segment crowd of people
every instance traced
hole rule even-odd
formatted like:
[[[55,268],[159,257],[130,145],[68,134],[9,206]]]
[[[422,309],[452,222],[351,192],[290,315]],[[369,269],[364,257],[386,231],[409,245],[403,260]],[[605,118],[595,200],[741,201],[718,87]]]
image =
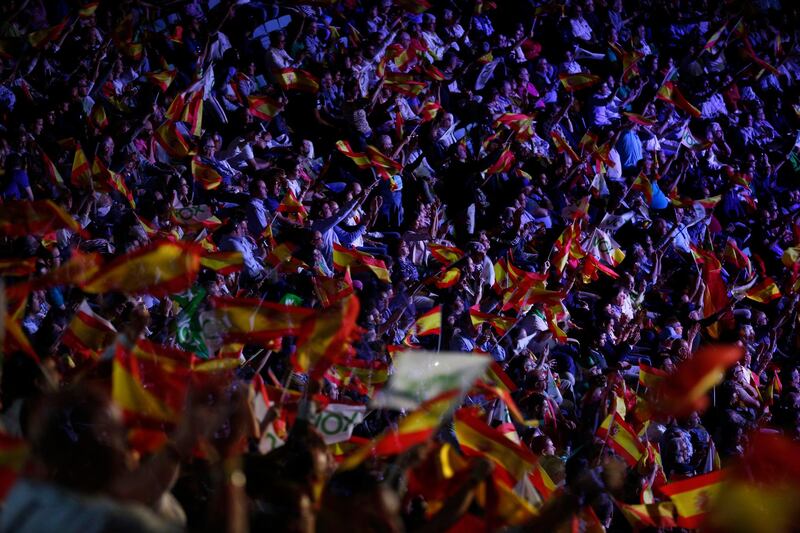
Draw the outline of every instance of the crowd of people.
[[[194,0],[148,1],[6,0],[0,4],[0,255],[3,358],[0,386],[0,531],[426,531],[525,528],[591,530],[696,528],[715,518],[707,505],[682,501],[684,487],[709,492],[720,475],[736,471],[743,461],[792,460],[791,455],[753,451],[765,434],[789,451],[800,436],[800,360],[796,357],[800,261],[800,68],[797,4],[779,0],[463,0]],[[445,366],[465,352],[486,363],[486,373],[458,390],[443,410],[430,395],[404,409],[374,402],[398,377],[393,360],[417,351]],[[793,530],[792,509],[743,505],[735,497],[719,530]],[[320,414],[357,416],[329,434]]]

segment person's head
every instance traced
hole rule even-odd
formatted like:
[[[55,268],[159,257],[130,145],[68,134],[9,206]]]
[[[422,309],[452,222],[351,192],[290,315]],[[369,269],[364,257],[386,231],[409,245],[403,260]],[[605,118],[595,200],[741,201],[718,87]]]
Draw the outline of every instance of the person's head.
[[[270,35],[270,45],[275,48],[279,49],[283,49],[285,45],[286,39],[286,33],[280,30],[276,30],[278,31],[273,31]]]
[[[542,456],[554,456],[556,452],[554,444],[551,438],[546,435],[539,435],[532,438],[530,445],[531,451],[536,454]]]
[[[254,198],[261,199],[265,199],[267,196],[267,188],[266,183],[261,179],[251,181],[249,188],[250,195]]]

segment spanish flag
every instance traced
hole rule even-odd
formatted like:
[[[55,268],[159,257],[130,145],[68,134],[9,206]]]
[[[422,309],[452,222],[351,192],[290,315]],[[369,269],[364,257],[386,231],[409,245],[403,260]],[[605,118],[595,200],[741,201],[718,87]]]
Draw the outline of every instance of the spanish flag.
[[[295,368],[302,372],[309,372],[312,379],[320,378],[331,365],[341,360],[352,351],[351,343],[356,339],[359,329],[356,323],[359,311],[359,302],[357,296],[349,295],[338,304],[323,310],[305,320],[298,335],[297,348],[292,358]]]
[[[381,457],[387,457],[399,454],[414,446],[425,443],[432,437],[446,415],[451,412],[461,398],[461,391],[453,390],[442,394],[425,402],[417,409],[399,422],[396,430],[390,429],[357,450],[343,461],[338,468],[342,471],[351,470],[359,465],[370,456]]]
[[[104,108],[101,103],[96,103],[92,108],[88,116],[89,124],[101,131],[105,129],[108,126],[109,122],[106,112]]]
[[[436,306],[429,311],[419,316],[416,320],[412,330],[417,337],[428,335],[440,334],[442,321],[441,319],[442,311],[441,306]]]
[[[248,104],[248,109],[250,114],[255,117],[264,120],[270,120],[276,116],[281,110],[281,104],[276,100],[268,96],[250,96],[247,98]]]
[[[434,101],[429,101],[422,105],[420,112],[421,122],[423,123],[434,120],[442,109],[441,105]]]
[[[574,74],[570,74],[563,72],[559,74],[559,80],[562,84],[567,92],[571,92],[590,87],[596,84],[600,81],[601,77],[591,74],[584,73]]]
[[[433,6],[426,0],[395,0],[394,3],[399,8],[412,13],[420,14],[426,11]]]
[[[100,1],[95,1],[93,2],[89,2],[81,6],[78,10],[78,14],[80,18],[88,18],[92,17],[95,13],[99,5]]]
[[[413,81],[399,81],[386,79],[383,86],[396,93],[412,97],[418,96],[427,88],[428,84],[424,82],[412,80]]]
[[[505,317],[482,312],[473,306],[469,311],[472,324],[476,327],[484,323],[489,323],[499,336],[505,335],[506,332],[516,324],[517,320],[512,317]]]
[[[384,154],[374,146],[367,146],[366,154],[370,161],[372,167],[385,179],[389,179],[391,173],[402,171],[402,165]]]
[[[64,20],[54,26],[33,32],[28,34],[27,39],[31,46],[36,49],[43,49],[47,44],[60,38],[67,25],[68,19],[65,18]]]
[[[628,112],[623,112],[623,116],[624,115],[632,122],[639,125],[647,127],[653,126],[657,123],[653,117],[646,117],[642,115],[634,113]]]
[[[354,249],[347,249],[336,243],[333,244],[333,258],[334,266],[336,270],[344,271],[349,266],[354,271],[358,268],[362,270],[370,270],[380,280],[390,284],[390,277],[388,269],[383,261],[375,258],[371,255]]]
[[[656,97],[686,112],[694,118],[699,118],[701,114],[700,110],[699,110],[686,100],[678,88],[673,82],[667,81],[657,92]]]
[[[200,137],[202,133],[202,126],[204,103],[204,89],[201,88],[192,93],[182,111],[181,120],[188,124],[189,132],[195,137]]]
[[[769,277],[765,277],[762,281],[754,286],[749,290],[747,292],[745,296],[750,299],[760,303],[765,304],[781,297],[781,294],[773,279]]]
[[[218,298],[212,299],[216,316],[225,330],[224,339],[231,342],[257,342],[290,336],[295,336],[300,333],[304,322],[315,314],[313,310],[301,307],[284,305],[255,299],[239,298]]]
[[[631,186],[632,190],[641,192],[643,195],[646,203],[649,207],[653,198],[653,192],[652,185],[648,177],[644,174],[640,173],[635,179]]]
[[[290,68],[276,70],[275,75],[276,79],[281,88],[286,91],[295,90],[304,92],[315,93],[319,91],[319,82],[315,76],[305,70]]]
[[[298,200],[293,191],[288,190],[286,195],[279,205],[277,209],[278,212],[289,214],[294,216],[301,224],[307,218],[308,214],[303,204]]]
[[[144,75],[146,79],[157,86],[161,92],[166,92],[169,87],[177,76],[177,69],[173,68],[149,72]]]
[[[457,248],[433,243],[428,243],[427,248],[433,258],[440,263],[446,266],[456,262],[464,257],[464,252]]]
[[[223,179],[220,173],[214,169],[212,165],[206,163],[200,158],[196,156],[192,160],[191,165],[192,175],[196,181],[200,183],[205,190],[212,190],[218,188],[221,184]]]
[[[157,129],[155,133],[155,138],[157,142],[170,157],[177,158],[184,158],[192,154],[191,146],[179,129],[176,121],[168,120]]]
[[[486,170],[487,175],[490,175],[499,173],[508,172],[512,167],[515,161],[515,157],[510,148],[506,148],[500,155],[497,161]]]
[[[443,271],[435,276],[432,280],[436,287],[442,289],[451,287],[457,284],[461,276],[459,268],[451,268]]]
[[[215,271],[220,274],[225,275],[237,272],[242,270],[244,262],[241,252],[236,252],[214,251],[212,252],[204,251],[199,263],[204,267]]]
[[[572,254],[573,244],[579,240],[581,233],[581,219],[575,219],[572,224],[565,229],[554,244],[555,252],[553,255],[552,264],[556,271],[559,275],[563,273],[567,265],[568,260]]]
[[[114,341],[117,331],[112,324],[94,312],[85,300],[84,300],[78,308],[69,325],[62,336],[62,343],[69,348],[85,356],[95,357]]]
[[[550,134],[552,140],[556,148],[558,153],[566,153],[574,163],[580,161],[579,157],[568,143],[559,132],[553,129]]]
[[[704,409],[708,404],[707,392],[722,380],[725,371],[736,363],[742,357],[742,348],[734,345],[709,345],[700,348],[692,357],[679,365],[674,373],[664,378],[659,386],[655,388],[658,401],[655,406],[662,413],[680,417],[687,415],[693,411]]]
[[[701,527],[710,510],[715,504],[727,472],[720,470],[703,475],[696,476],[688,479],[668,484],[660,487],[659,491],[670,498],[674,504],[678,516],[676,524],[680,527],[693,529]]]
[[[706,43],[703,48],[703,50],[708,50],[714,47],[719,41],[724,31],[725,31],[730,20],[727,20],[718,30],[711,35]]]
[[[516,137],[521,140],[524,141],[530,140],[535,134],[534,123],[534,117],[529,115],[518,113],[503,113],[495,122],[495,127],[503,123],[516,133]]]
[[[296,273],[298,269],[310,269],[310,267],[303,261],[293,256],[294,250],[287,242],[276,246],[270,251],[264,261],[279,270],[279,272],[290,273]]]
[[[495,473],[512,486],[534,468],[537,462],[537,457],[528,449],[512,441],[499,431],[490,427],[471,409],[464,408],[456,411],[454,419],[455,423],[455,433],[462,451],[469,456],[483,456],[490,460],[501,469]]]
[[[34,256],[29,258],[20,258],[0,259],[0,276],[5,277],[23,277],[28,276],[35,271],[37,259]]]
[[[547,500],[554,494],[557,489],[556,485],[552,480],[546,470],[545,470],[538,461],[532,472],[527,476],[543,501]]]
[[[112,400],[122,411],[128,423],[139,423],[156,428],[173,425],[178,422],[183,411],[191,376],[187,363],[171,353],[180,351],[162,347],[158,349],[147,341],[140,340],[132,350],[128,351],[122,345],[118,345],[112,367]]]
[[[365,169],[370,168],[371,164],[370,158],[365,153],[359,152],[355,152],[350,145],[348,141],[342,140],[336,142],[336,148],[345,156],[352,160],[359,169]]]
[[[0,235],[13,236],[26,236],[31,234],[39,236],[61,229],[65,229],[84,236],[88,235],[72,217],[52,200],[35,200],[33,201],[11,201],[4,203],[0,215]]]
[[[673,528],[677,527],[676,520],[676,513],[675,504],[671,502],[658,502],[646,504],[627,504],[615,499],[615,502],[635,531],[637,531],[648,528]]]
[[[64,182],[57,168],[41,147],[37,147],[42,161],[43,169],[51,185],[58,187],[63,186]]]
[[[71,182],[74,187],[81,189],[88,189],[92,188],[92,171],[85,153],[79,143],[75,149],[75,151],[71,173]]]
[[[654,388],[659,386],[660,384],[668,375],[666,371],[652,367],[640,362],[639,365],[639,384],[648,388]]]
[[[598,429],[596,434],[599,438],[604,439],[607,443],[616,453],[622,457],[629,466],[635,466],[641,459],[645,451],[645,447],[638,438],[635,431],[631,428],[619,414],[615,411],[605,419]]]
[[[74,250],[69,260],[38,278],[31,282],[31,289],[38,290],[54,286],[65,285],[69,285],[80,286],[97,273],[102,262],[100,254],[96,253],[83,253],[78,250]]]
[[[81,287],[83,291],[92,294],[116,291],[131,294],[140,294],[165,295],[181,292],[193,285],[200,268],[200,261],[203,251],[201,247],[193,243],[184,242],[160,241],[119,257],[104,267]]]

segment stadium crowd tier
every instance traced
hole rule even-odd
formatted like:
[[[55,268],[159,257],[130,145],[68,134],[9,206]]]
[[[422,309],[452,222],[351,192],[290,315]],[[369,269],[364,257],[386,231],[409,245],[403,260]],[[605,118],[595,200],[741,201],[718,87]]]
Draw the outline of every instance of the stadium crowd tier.
[[[451,531],[797,531],[800,515],[800,366],[797,305],[800,300],[800,3],[782,0],[4,0],[0,8],[0,533]]]

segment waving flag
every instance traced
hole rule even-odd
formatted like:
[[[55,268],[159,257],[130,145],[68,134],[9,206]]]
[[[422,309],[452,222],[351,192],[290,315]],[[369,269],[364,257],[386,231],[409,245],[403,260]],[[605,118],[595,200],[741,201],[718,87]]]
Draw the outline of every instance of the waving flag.
[[[580,161],[580,159],[573,149],[567,142],[560,133],[553,129],[550,134],[552,140],[556,148],[558,153],[565,153],[569,156],[572,161],[576,162]]]
[[[570,74],[563,72],[558,75],[559,80],[562,84],[567,92],[572,92],[590,87],[600,82],[601,78],[595,75],[586,73]]]
[[[24,259],[20,258],[0,259],[0,276],[5,277],[21,277],[28,276],[35,271],[37,259],[34,257]]]
[[[772,278],[766,276],[762,281],[752,287],[745,295],[748,298],[757,302],[765,304],[781,297],[780,291]]]
[[[11,201],[4,203],[0,212],[0,235],[13,236],[26,236],[31,234],[39,236],[61,229],[66,229],[86,237],[86,233],[72,217],[52,200],[35,200],[33,201]]]
[[[604,439],[611,448],[624,459],[629,466],[634,466],[641,460],[642,456],[645,452],[645,447],[638,438],[635,432],[616,411],[605,419],[598,429],[596,434],[599,438]]]
[[[323,310],[305,319],[298,335],[297,348],[291,359],[295,367],[302,372],[309,372],[312,379],[321,377],[328,368],[352,351],[351,343],[356,339],[359,329],[356,323],[359,311],[359,302],[357,296],[349,295],[336,305]]]
[[[500,155],[497,161],[486,170],[487,175],[508,172],[512,167],[515,162],[515,157],[509,148],[505,148]]]
[[[534,117],[525,114],[513,113],[505,113],[499,117],[495,122],[495,128],[500,124],[503,124],[507,126],[516,133],[516,137],[522,141],[529,141],[535,134],[534,124],[535,122]]]
[[[713,48],[719,41],[724,31],[725,31],[730,20],[726,20],[722,27],[721,27],[715,32],[710,36],[703,48],[703,50],[708,50]]]
[[[67,26],[68,19],[64,19],[59,23],[51,27],[36,31],[28,34],[27,39],[31,46],[36,49],[42,49],[49,43],[58,40]]]
[[[200,268],[200,261],[203,251],[200,246],[192,243],[182,242],[161,241],[118,257],[99,271],[81,287],[83,291],[92,294],[116,291],[131,294],[144,294],[163,295],[182,292],[194,283]]]
[[[166,92],[171,84],[177,76],[177,69],[173,68],[166,69],[157,71],[149,72],[144,75],[146,79],[158,87],[162,92]]]
[[[249,96],[247,99],[249,113],[254,116],[263,120],[270,120],[276,116],[281,110],[281,104],[276,100],[267,96]]]
[[[206,190],[213,190],[219,187],[223,180],[221,175],[211,164],[207,163],[198,157],[193,157],[191,164],[192,177]]]
[[[374,274],[380,280],[390,284],[390,277],[388,269],[383,261],[375,258],[370,254],[353,249],[348,249],[343,247],[337,243],[334,243],[333,255],[334,269],[343,271],[349,266],[354,272],[358,269],[364,270],[368,270]]]
[[[359,152],[355,152],[350,145],[348,141],[342,140],[336,142],[336,147],[339,152],[353,161],[359,169],[365,169],[369,168],[371,164],[369,157],[365,153]]]
[[[674,504],[678,516],[676,524],[680,527],[694,529],[701,526],[720,492],[726,472],[721,470],[671,483],[660,487],[659,491],[670,498]]]
[[[657,92],[656,97],[686,112],[694,118],[698,118],[702,115],[700,111],[686,100],[678,88],[673,82],[667,81]]]
[[[488,426],[473,410],[464,408],[457,411],[455,415],[455,431],[460,447],[467,456],[481,456],[485,457],[493,462],[501,479],[508,481],[510,486],[514,485],[517,481],[534,469],[538,459],[530,450],[512,441],[499,431]]]
[[[155,138],[157,142],[169,157],[180,159],[187,157],[193,153],[191,146],[186,139],[185,135],[188,131],[184,133],[185,129],[178,125],[176,121],[172,120],[168,120],[157,129],[155,133]]]
[[[427,101],[423,106],[420,112],[421,122],[423,123],[434,120],[442,110],[442,106],[436,102],[432,101]]]
[[[291,190],[288,190],[286,195],[279,205],[277,209],[278,212],[285,213],[294,216],[296,220],[302,223],[307,218],[308,214],[304,206],[297,198]]]
[[[214,307],[214,314],[225,330],[224,337],[227,341],[240,342],[258,342],[280,338],[287,336],[295,336],[299,334],[304,321],[314,314],[313,310],[301,307],[283,305],[254,299],[240,298],[213,298],[212,302]]]
[[[476,327],[484,323],[489,323],[498,335],[503,335],[516,324],[517,319],[513,317],[507,317],[481,312],[480,310],[473,307],[469,311],[472,324]]]
[[[84,299],[62,337],[62,343],[69,348],[80,354],[93,357],[97,355],[114,341],[117,331],[112,324],[94,312]]]
[[[75,151],[71,174],[71,184],[77,188],[88,189],[92,188],[92,171],[87,158],[80,144],[75,147]]]
[[[41,147],[37,147],[41,158],[44,172],[47,177],[49,182],[54,186],[58,187],[64,185],[64,182],[57,168]]]
[[[244,266],[244,260],[241,252],[212,251],[214,252],[204,251],[199,263],[204,267],[215,271],[223,275],[234,273],[242,270]]]
[[[97,273],[102,262],[100,254],[94,253],[85,253],[75,250],[69,260],[38,278],[31,282],[31,288],[37,290],[62,285],[69,285],[80,286]]]
[[[668,375],[667,372],[647,365],[640,362],[639,365],[639,381],[640,385],[650,388],[658,387]]]
[[[390,378],[388,385],[377,394],[372,403],[374,407],[401,409],[414,409],[435,397],[453,392],[463,396],[480,376],[484,374],[490,362],[490,356],[460,353],[416,351],[407,351],[396,355],[394,359],[394,372]]]
[[[722,380],[725,371],[736,363],[743,356],[741,347],[730,345],[703,346],[689,359],[679,365],[674,373],[664,378],[656,389],[656,396],[659,401],[654,405],[658,410],[664,413],[676,416],[685,416],[693,411],[705,409],[709,402],[707,395],[708,391]]]
[[[442,311],[441,306],[436,306],[429,311],[419,316],[416,320],[412,330],[417,337],[429,335],[440,334],[441,330],[441,319]]]
[[[319,82],[317,78],[310,73],[304,70],[291,68],[285,68],[275,72],[276,79],[281,88],[286,91],[293,90],[304,92],[315,93],[319,91]]]

